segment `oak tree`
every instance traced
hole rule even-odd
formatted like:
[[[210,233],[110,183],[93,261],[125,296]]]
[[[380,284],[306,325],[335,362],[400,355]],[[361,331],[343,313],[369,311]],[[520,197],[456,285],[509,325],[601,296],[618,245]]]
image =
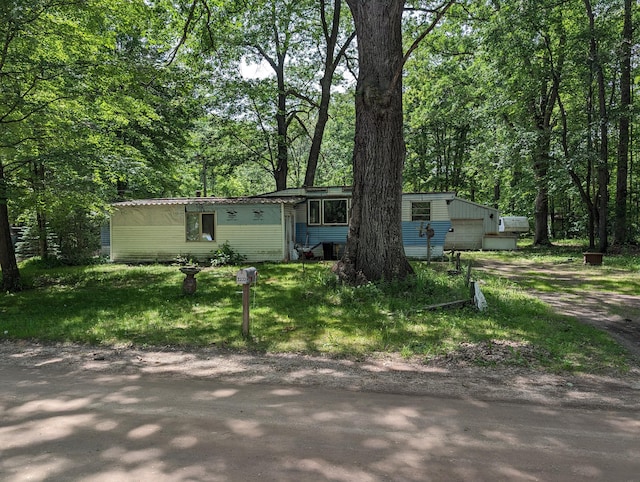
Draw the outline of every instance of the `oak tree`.
[[[402,77],[405,62],[421,41],[437,24],[453,2],[444,2],[433,8],[422,7],[429,19],[426,27],[405,52],[403,48],[403,32],[402,23],[405,0],[347,0],[355,23],[358,51],[358,77],[356,91],[356,124],[353,160],[353,194],[347,241],[343,257],[334,268],[343,280],[355,284],[381,280],[403,279],[414,272],[404,253],[401,218],[402,188],[405,147],[403,127]]]

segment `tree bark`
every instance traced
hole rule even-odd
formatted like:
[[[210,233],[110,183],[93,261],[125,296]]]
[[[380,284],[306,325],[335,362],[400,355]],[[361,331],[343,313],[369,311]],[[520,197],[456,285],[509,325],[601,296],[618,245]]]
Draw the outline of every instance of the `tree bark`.
[[[401,72],[403,65],[402,32],[401,28],[404,0],[348,0],[355,23],[358,42],[359,68],[356,96],[356,127],[354,151],[354,182],[350,223],[344,256],[336,266],[336,271],[344,281],[356,284],[380,280],[403,279],[414,272],[404,253],[401,224],[402,178],[405,155],[403,131],[402,91]]]
[[[615,214],[614,233],[613,245],[624,245],[627,240],[627,210],[628,188],[629,146],[630,140],[630,119],[629,110],[631,106],[631,61],[632,39],[633,34],[631,12],[632,0],[624,0],[624,16],[621,53],[620,106],[619,133]]]
[[[333,14],[330,28],[326,20],[325,1],[323,0],[320,5],[324,36],[326,41],[326,50],[324,63],[323,76],[320,81],[321,93],[320,102],[318,110],[318,118],[315,126],[307,163],[304,186],[314,186],[316,174],[325,129],[329,118],[329,111],[332,81],[337,67],[347,48],[355,36],[355,34],[350,35],[337,53],[335,51],[337,47],[342,6],[342,0],[333,0]]]
[[[548,149],[549,145],[548,142],[546,151],[542,145],[536,149],[534,165],[534,171],[537,189],[535,201],[535,218],[534,245],[539,246],[547,246],[551,245],[549,238],[549,227],[548,223],[549,211],[548,178]],[[544,140],[537,141],[543,143]]]
[[[608,185],[609,179],[608,154],[608,126],[609,122],[606,98],[606,86],[603,69],[599,58],[595,24],[595,17],[590,0],[584,0],[586,10],[589,22],[590,44],[589,52],[592,69],[595,73],[598,90],[598,108],[600,141],[599,152],[599,159],[597,169],[598,191],[598,216],[597,220],[598,224],[598,250],[603,253],[606,252],[608,245],[608,206],[609,196]]]
[[[45,169],[43,163],[39,161],[34,161],[33,168],[33,189],[35,196],[39,199],[36,203],[36,218],[38,241],[38,254],[43,260],[47,260],[49,256],[49,251],[47,227],[47,217],[43,205],[42,197],[44,197],[45,185]]]
[[[0,161],[0,266],[2,273],[2,292],[16,292],[22,289],[21,279],[15,255],[15,251],[11,240],[11,236],[8,212],[8,198],[4,173],[4,167]]]
[[[536,131],[536,143],[533,154],[533,169],[536,180],[535,218],[534,245],[547,246],[551,245],[549,237],[549,181],[548,174],[550,159],[550,149],[552,132],[555,126],[553,115],[556,104],[559,100],[559,94],[561,73],[563,68],[564,56],[562,52],[566,39],[562,33],[560,39],[560,50],[555,66],[552,58],[548,58],[551,81],[549,86],[543,84],[540,90],[541,94],[537,102],[532,102],[532,108]]]
[[[277,162],[274,176],[276,183],[276,190],[283,190],[287,188],[288,169],[288,144],[287,140],[288,130],[288,126],[286,118],[287,100],[287,95],[285,91],[284,70],[284,55],[280,62],[279,58],[278,67],[276,73],[278,89],[278,110],[276,114],[277,132]]]
[[[271,28],[273,32],[273,41],[275,45],[275,53],[272,57],[259,43],[252,46],[269,65],[273,70],[276,76],[277,94],[276,104],[278,109],[275,114],[276,128],[276,147],[275,160],[271,157],[274,180],[278,191],[286,189],[287,185],[289,169],[288,160],[288,130],[289,124],[287,118],[288,113],[287,106],[288,94],[285,81],[285,65],[288,53],[289,41],[281,41],[275,19],[276,11],[276,5],[274,2],[271,13],[272,23]]]

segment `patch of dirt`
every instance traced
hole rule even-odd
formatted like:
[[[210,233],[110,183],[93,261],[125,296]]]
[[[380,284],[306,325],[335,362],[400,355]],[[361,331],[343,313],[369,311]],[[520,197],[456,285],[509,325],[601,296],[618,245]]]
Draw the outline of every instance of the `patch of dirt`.
[[[5,341],[0,346],[0,370],[9,364],[22,367],[26,370],[61,370],[70,375],[87,371],[102,375],[126,375],[133,379],[144,376],[165,377],[185,377],[205,379],[215,383],[317,386],[332,389],[372,392],[397,393],[471,399],[482,401],[500,401],[595,408],[640,410],[640,369],[634,367],[628,375],[582,375],[545,373],[519,366],[479,367],[475,365],[478,357],[487,357],[492,350],[495,356],[505,356],[513,350],[522,348],[496,344],[489,350],[487,346],[470,346],[455,355],[425,364],[418,361],[406,360],[398,356],[380,355],[358,360],[349,360],[291,354],[287,355],[242,354],[226,352],[217,348],[182,350],[169,347],[151,349],[129,348],[100,348],[70,344],[45,344]]]

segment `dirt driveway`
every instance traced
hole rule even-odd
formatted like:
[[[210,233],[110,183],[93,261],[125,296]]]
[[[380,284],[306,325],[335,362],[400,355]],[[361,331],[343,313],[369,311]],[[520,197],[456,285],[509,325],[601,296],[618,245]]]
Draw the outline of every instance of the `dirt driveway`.
[[[615,340],[629,351],[636,361],[640,363],[640,297],[589,289],[579,289],[589,277],[598,277],[598,267],[588,267],[584,270],[576,268],[576,261],[564,263],[510,263],[492,260],[491,262],[485,261],[474,269],[504,277],[516,282],[525,280],[530,272],[534,275],[553,279],[555,284],[560,284],[567,289],[552,292],[529,290],[530,294],[542,300],[558,312],[573,317],[582,322],[608,332]]]

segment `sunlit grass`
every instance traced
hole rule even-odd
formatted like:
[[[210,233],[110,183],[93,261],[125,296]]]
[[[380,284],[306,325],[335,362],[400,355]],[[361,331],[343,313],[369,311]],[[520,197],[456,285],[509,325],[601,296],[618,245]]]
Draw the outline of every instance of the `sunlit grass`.
[[[518,284],[523,287],[546,292],[555,292],[559,291],[577,293],[585,291],[597,291],[617,293],[635,296],[640,296],[640,256],[634,253],[604,254],[602,266],[594,266],[584,263],[583,254],[587,249],[588,243],[580,244],[572,240],[573,244],[568,241],[556,242],[560,245],[549,248],[540,248],[531,246],[530,242],[520,243],[518,251],[488,252],[472,252],[464,254],[471,260],[489,265],[492,261],[518,264]],[[546,271],[545,266],[554,266],[554,271]],[[563,276],[557,271],[565,271],[570,276]]]
[[[471,307],[446,310],[427,310],[428,305],[469,298],[469,289],[465,284],[465,275],[449,275],[450,263],[415,263],[416,276],[405,282],[373,283],[357,287],[340,285],[326,263],[290,264],[259,264],[259,281],[250,291],[251,336],[245,340],[241,334],[242,310],[241,288],[235,281],[236,267],[207,268],[197,275],[198,291],[189,297],[180,290],[184,276],[177,267],[157,265],[142,266],[106,265],[48,268],[33,262],[22,265],[23,278],[29,288],[21,293],[0,295],[0,335],[7,339],[29,339],[111,345],[160,346],[217,346],[235,350],[321,354],[355,357],[382,352],[396,353],[426,361],[460,351],[461,347],[507,341],[531,348],[536,357],[524,359],[517,351],[502,363],[531,364],[554,370],[625,370],[626,362],[623,352],[606,334],[554,314],[542,303],[527,295],[521,287],[499,277],[482,276],[482,288],[490,306],[481,313]],[[531,285],[537,289],[552,289],[556,281],[527,269]],[[623,270],[615,275],[632,281],[634,274]],[[475,259],[488,253],[467,256]],[[576,261],[575,269],[585,269]],[[602,277],[593,276],[594,284]]]

